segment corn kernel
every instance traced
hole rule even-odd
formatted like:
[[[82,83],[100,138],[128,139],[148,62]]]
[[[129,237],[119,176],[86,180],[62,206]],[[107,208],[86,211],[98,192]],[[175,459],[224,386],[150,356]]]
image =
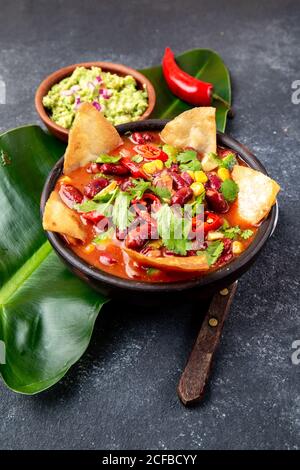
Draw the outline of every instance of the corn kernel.
[[[193,180],[195,180],[195,172],[191,170],[188,170],[186,171]]]
[[[190,187],[192,190],[195,196],[200,196],[198,195],[202,194],[205,189],[203,184],[200,182],[195,182],[191,184]]]
[[[69,176],[64,176],[60,178],[59,182],[62,184],[69,184],[73,181],[72,180]]]
[[[210,241],[216,240],[224,238],[224,234],[222,232],[214,231],[210,231],[212,232],[208,232],[207,239]]]
[[[158,159],[155,161],[157,170],[162,170],[164,166],[163,162],[161,161],[163,160]]]
[[[146,173],[151,175],[152,174],[156,172],[156,166],[154,161],[150,162],[148,162],[144,164],[143,165],[143,169]]]
[[[221,180],[224,181],[228,179],[230,179],[230,173],[228,169],[224,168],[219,168],[217,172],[218,175]]]
[[[84,247],[84,252],[88,254],[89,254],[94,251],[95,247],[95,245],[91,243],[89,244],[88,245]]]
[[[238,241],[234,241],[232,245],[232,250],[233,254],[239,254],[243,251],[243,247],[242,243]]]
[[[117,184],[117,182],[113,180],[111,183],[110,183],[97,194],[97,196],[102,196],[109,193],[116,188]]]
[[[204,171],[195,171],[194,174],[196,182],[204,183],[208,181],[208,178]]]
[[[162,161],[158,159],[158,160],[153,161],[145,163],[143,166],[143,170],[148,174],[153,174],[158,171],[163,169],[164,165]]]

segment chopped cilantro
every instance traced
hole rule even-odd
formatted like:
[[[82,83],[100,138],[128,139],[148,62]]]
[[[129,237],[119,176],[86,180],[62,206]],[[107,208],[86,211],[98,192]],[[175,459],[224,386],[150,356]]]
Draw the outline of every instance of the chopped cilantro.
[[[158,275],[160,272],[160,270],[155,268],[148,268],[147,271],[147,275],[152,276]]]
[[[197,152],[193,150],[186,150],[186,151],[179,153],[177,157],[178,162],[183,164],[191,161],[197,159]]]
[[[164,187],[154,186],[152,185],[150,188],[151,191],[160,198],[164,200],[169,200],[171,196],[171,194],[168,188]]]
[[[100,154],[100,156],[96,159],[96,163],[117,163],[121,158],[121,156],[112,156],[105,154]]]
[[[250,229],[242,230],[239,226],[229,227],[228,221],[226,226],[223,225],[221,229],[225,237],[231,239],[237,238],[238,236],[246,240],[252,236],[254,232]]]
[[[223,224],[220,230],[225,230],[230,227],[230,226],[227,220],[224,218],[223,220]]]
[[[129,194],[131,199],[141,199],[145,191],[150,188],[151,184],[151,183],[142,179],[132,179],[131,182],[135,185],[132,187],[130,187],[125,191]]]
[[[211,243],[210,243],[206,250],[204,252],[202,251],[196,253],[199,254],[205,253],[206,255],[209,266],[213,265],[218,259],[221,255],[223,251],[224,247],[224,243],[221,241],[215,241]]]
[[[122,231],[126,229],[130,224],[133,220],[134,216],[129,210],[130,200],[131,199],[129,194],[125,192],[120,191],[117,195],[115,199],[114,205],[112,211],[112,220],[115,226],[119,228]]]
[[[74,205],[74,209],[80,212],[88,212],[93,211],[97,209],[99,205],[100,204],[92,200],[87,200],[83,202],[83,203]]]
[[[223,232],[225,237],[230,239],[234,239],[236,236],[240,235],[241,231],[241,229],[237,226],[233,227],[231,227],[224,230]]]
[[[93,239],[93,243],[97,243],[96,244],[105,242],[113,237],[114,233],[114,231],[113,227],[110,227],[108,230],[99,234]]]
[[[103,201],[87,200],[80,204],[75,204],[74,209],[80,212],[85,212],[96,211],[101,214],[107,217],[111,215],[112,204],[120,189],[116,188],[112,191],[113,192],[108,193],[109,197],[104,203]]]
[[[104,188],[98,193],[94,196],[93,201],[98,203],[101,202],[105,202],[109,201],[112,195],[113,191],[115,191],[116,188],[112,189],[109,191],[107,190],[108,186]]]
[[[217,154],[211,152],[211,153],[208,154],[211,160],[215,161],[216,164],[220,167],[221,167],[225,168],[229,170],[232,170],[233,167],[237,162],[235,155],[232,153],[229,154],[224,157],[223,159],[219,158]]]
[[[244,240],[246,240],[252,236],[254,232],[252,231],[254,230],[249,229],[245,229],[247,230],[242,231],[240,235]]]
[[[225,168],[229,170],[232,170],[233,167],[237,162],[235,155],[232,153],[231,153],[227,155],[222,159],[221,160],[220,166]]]
[[[225,199],[230,202],[233,202],[237,197],[239,189],[237,184],[232,180],[230,179],[224,180],[221,186],[221,191]]]
[[[205,191],[198,196],[195,199],[190,205],[192,209],[192,216],[198,215],[203,209],[203,204],[205,197]],[[200,205],[201,205],[200,209],[198,209]]]
[[[191,242],[188,238],[191,226],[191,221],[183,218],[181,214],[177,214],[168,204],[164,204],[159,210],[156,214],[157,226],[158,233],[162,240],[163,245],[169,250],[177,254],[184,256],[191,247]]]
[[[163,144],[162,150],[168,155],[168,159],[165,163],[166,168],[170,168],[172,164],[176,162],[176,158],[178,154],[178,149],[175,147],[171,145],[165,144],[164,146]]]
[[[143,161],[143,157],[140,155],[133,155],[135,156],[131,157],[131,160],[137,163],[141,163]]]
[[[189,170],[192,171],[197,171],[201,170],[201,163],[198,159],[197,156],[197,152],[193,150],[186,150],[186,151],[179,153],[177,157],[177,161],[179,162],[181,171],[185,171]]]

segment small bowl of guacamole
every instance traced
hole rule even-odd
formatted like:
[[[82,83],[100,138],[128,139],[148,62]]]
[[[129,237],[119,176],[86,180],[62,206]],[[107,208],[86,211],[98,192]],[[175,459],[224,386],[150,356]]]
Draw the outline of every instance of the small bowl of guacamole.
[[[155,92],[152,84],[147,78],[136,70],[123,65],[103,62],[76,64],[63,68],[49,75],[38,87],[35,98],[35,103],[38,114],[51,133],[62,140],[67,141],[69,132],[75,117],[76,112],[82,102],[89,102],[111,122],[116,125],[148,118],[155,105]]]

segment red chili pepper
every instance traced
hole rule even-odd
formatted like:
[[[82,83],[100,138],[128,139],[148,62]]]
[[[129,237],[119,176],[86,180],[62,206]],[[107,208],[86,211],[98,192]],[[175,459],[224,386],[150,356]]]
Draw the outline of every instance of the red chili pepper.
[[[133,200],[132,198],[131,204],[133,205],[140,204],[146,207],[147,203],[143,199],[139,199],[135,198]]]
[[[203,226],[204,234],[207,234],[210,230],[214,231],[218,229],[223,223],[222,218],[216,214],[211,212],[206,211],[204,212],[205,222],[202,222],[200,218],[197,218],[200,216],[193,217],[192,222],[193,229],[197,228],[199,230],[203,223]],[[208,219],[211,219],[211,222],[207,222]],[[199,227],[199,223],[200,221],[200,225]]]
[[[141,199],[138,199],[136,198],[131,201],[131,204],[141,204],[145,206],[147,206],[147,202],[150,201],[150,205],[154,203],[158,205],[162,205],[161,204],[160,198],[155,195],[151,193],[144,193],[144,194]]]
[[[221,101],[229,110],[231,105],[221,97],[213,92],[213,85],[210,83],[202,81],[192,76],[180,69],[175,60],[174,55],[171,49],[167,47],[163,58],[162,67],[164,76],[168,86],[174,95],[175,95],[184,101],[196,106],[211,106],[213,98]]]
[[[134,162],[132,161],[130,157],[122,157],[120,163],[125,167],[126,167],[135,178],[139,178],[148,179],[148,177],[144,171]]]
[[[206,221],[204,223],[204,232],[206,233],[211,230],[217,230],[223,223],[222,218],[216,214],[214,213],[209,212],[205,212],[205,217]],[[207,222],[208,219],[211,219],[211,222]]]
[[[150,144],[143,144],[141,145],[137,145],[132,149],[138,153],[142,155],[146,159],[150,160],[154,160],[158,159],[164,162],[168,160],[168,155],[158,147],[154,146]]]
[[[90,221],[94,223],[97,223],[105,218],[105,216],[96,211],[89,211],[91,212],[82,213],[81,216],[83,218],[86,220]]]

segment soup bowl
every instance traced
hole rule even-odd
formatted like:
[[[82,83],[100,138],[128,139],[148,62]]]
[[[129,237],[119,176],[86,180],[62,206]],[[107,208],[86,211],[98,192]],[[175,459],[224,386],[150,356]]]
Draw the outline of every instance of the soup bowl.
[[[236,280],[251,267],[265,244],[275,229],[278,217],[278,207],[277,202],[272,208],[268,216],[261,224],[252,243],[244,252],[228,264],[214,271],[204,275],[198,275],[191,279],[169,283],[163,282],[159,283],[138,281],[121,278],[100,270],[89,265],[74,253],[59,234],[52,232],[46,232],[49,241],[56,253],[74,274],[101,293],[111,297],[115,297],[133,301],[139,303],[155,304],[159,305],[161,301],[175,302],[196,299],[207,299],[215,292],[228,286]],[[218,132],[217,137],[218,144],[229,148],[237,152],[242,160],[252,168],[267,175],[266,169],[249,149],[228,135]],[[117,126],[117,130],[121,135],[128,132],[161,131],[168,120],[154,120],[138,121]],[[63,169],[63,156],[56,164],[46,180],[41,197],[41,215],[43,216],[45,205]]]

